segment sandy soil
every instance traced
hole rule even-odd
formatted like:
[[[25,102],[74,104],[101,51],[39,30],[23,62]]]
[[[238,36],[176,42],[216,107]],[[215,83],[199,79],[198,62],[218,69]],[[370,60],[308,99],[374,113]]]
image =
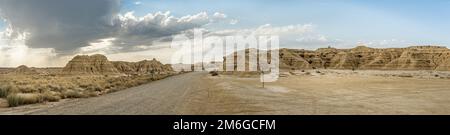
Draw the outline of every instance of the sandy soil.
[[[431,73],[427,71],[360,71],[338,70],[321,70],[319,74],[315,71],[307,71],[303,72],[298,71],[289,73],[284,72],[282,77],[277,82],[271,83],[266,83],[264,89],[257,78],[237,78],[233,76],[208,77],[215,81],[216,87],[212,92],[209,102],[211,108],[204,114],[450,114],[450,79],[445,79],[449,76],[447,72]],[[310,72],[312,75],[306,75],[306,72]],[[439,74],[436,78],[435,74]]]

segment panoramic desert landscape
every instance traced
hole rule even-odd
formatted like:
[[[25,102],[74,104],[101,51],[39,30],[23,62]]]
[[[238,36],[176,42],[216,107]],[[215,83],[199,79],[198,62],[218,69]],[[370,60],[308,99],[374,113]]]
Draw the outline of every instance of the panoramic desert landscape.
[[[405,48],[395,48],[379,49],[360,46],[350,49],[321,48],[314,51],[299,49],[278,49],[280,57],[280,78],[275,82],[267,82],[262,85],[258,72],[228,71],[175,72],[170,64],[165,65],[154,59],[135,62],[109,61],[104,55],[84,55],[76,56],[62,68],[37,68],[22,66],[15,68],[1,68],[0,81],[0,114],[449,114],[450,90],[450,52],[446,47],[430,46],[417,46]],[[246,56],[253,55],[247,50]],[[232,55],[225,58],[236,58]]]

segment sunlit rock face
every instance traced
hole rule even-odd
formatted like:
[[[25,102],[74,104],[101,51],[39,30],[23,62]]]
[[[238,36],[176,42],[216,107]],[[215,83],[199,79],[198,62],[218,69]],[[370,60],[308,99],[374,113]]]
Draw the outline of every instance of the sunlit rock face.
[[[63,73],[72,74],[117,74],[119,73],[112,63],[108,60],[106,56],[98,54],[94,55],[90,55],[92,56],[84,55],[80,55],[76,56],[71,60],[70,60],[67,64],[63,69]]]
[[[70,74],[136,74],[140,75],[145,74],[163,74],[168,73],[173,71],[170,65],[165,65],[155,59],[151,60],[145,60],[137,62],[112,61],[109,61],[106,56],[98,54],[89,56],[87,55],[82,55],[76,56],[62,69],[63,73]]]
[[[129,74],[162,74],[174,71],[170,65],[165,65],[155,59],[152,60],[145,60],[137,62],[132,62],[116,61],[112,62],[118,71],[122,73]]]
[[[301,69],[321,68],[340,69],[371,69],[394,70],[431,70],[450,71],[450,50],[444,47],[434,46],[416,46],[405,48],[384,48],[380,49],[361,46],[350,49],[321,48],[314,51],[294,49],[280,49],[280,68]]]

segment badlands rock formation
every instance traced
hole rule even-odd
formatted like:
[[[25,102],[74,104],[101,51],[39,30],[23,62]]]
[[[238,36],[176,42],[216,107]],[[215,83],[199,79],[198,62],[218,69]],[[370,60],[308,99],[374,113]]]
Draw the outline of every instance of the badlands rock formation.
[[[63,69],[63,73],[70,74],[131,74],[135,75],[146,74],[160,74],[167,73],[173,71],[170,65],[165,65],[161,63],[155,59],[149,61],[145,60],[137,62],[111,61],[108,60],[106,56],[98,54],[90,56],[84,55],[80,55],[73,58]]]
[[[284,48],[279,50],[280,68],[283,69],[364,69],[387,70],[427,70],[450,71],[450,50],[445,47],[435,46],[416,46],[405,48],[380,48],[380,49],[363,46],[359,46],[351,49],[321,48],[314,51],[301,49],[288,49]],[[248,69],[248,56],[254,57],[258,54],[250,54],[249,49],[245,50],[246,58],[246,69]],[[224,58],[225,62],[231,59],[238,60],[236,54],[240,52],[235,52],[234,55],[229,55]],[[236,70],[236,60],[234,63],[234,70]],[[227,69],[233,69],[233,67],[227,67]]]
[[[116,61],[112,62],[114,66],[119,72],[129,74],[147,74],[151,73],[154,74],[154,73],[158,74],[162,74],[167,73],[173,71],[172,67],[169,65],[164,65],[160,62],[155,59],[151,60],[145,60],[137,62],[132,62]]]
[[[16,68],[11,72],[9,73],[14,74],[21,74],[26,75],[35,74],[39,74],[39,72],[37,72],[35,68],[30,68],[24,65],[22,65]]]
[[[63,73],[74,74],[115,74],[119,73],[112,63],[103,55],[97,54],[92,56],[84,55],[80,55],[76,56],[71,60],[68,63],[63,69]]]
[[[280,49],[280,68],[299,69],[324,68],[339,69],[370,69],[403,70],[431,70],[450,71],[450,50],[445,47],[433,46],[416,46],[405,48],[387,48],[379,49],[362,46],[360,46],[350,49],[322,48],[315,51],[292,49]]]

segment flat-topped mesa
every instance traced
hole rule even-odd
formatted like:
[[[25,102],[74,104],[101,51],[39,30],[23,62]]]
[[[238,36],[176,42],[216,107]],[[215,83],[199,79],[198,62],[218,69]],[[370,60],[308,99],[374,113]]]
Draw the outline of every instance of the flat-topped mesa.
[[[117,74],[119,73],[112,63],[108,60],[106,56],[99,54],[89,56],[87,55],[80,55],[76,56],[66,64],[67,65],[63,68],[62,72],[66,74]]]

